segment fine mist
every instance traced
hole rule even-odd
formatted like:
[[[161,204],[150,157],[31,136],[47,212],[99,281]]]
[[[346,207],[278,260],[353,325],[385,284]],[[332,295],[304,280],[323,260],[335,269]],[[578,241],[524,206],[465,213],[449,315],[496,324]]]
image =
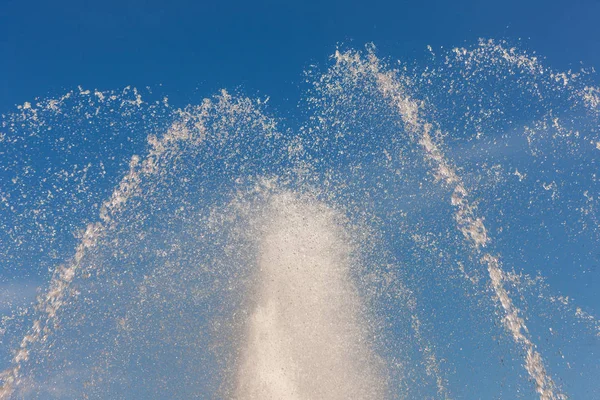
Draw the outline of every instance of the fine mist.
[[[250,315],[237,378],[236,399],[376,399],[385,397],[385,385],[375,357],[368,345],[365,322],[362,317],[360,299],[350,279],[351,247],[344,238],[344,232],[336,222],[334,212],[322,205],[315,205],[287,194],[275,197],[268,208],[260,238],[254,308]]]

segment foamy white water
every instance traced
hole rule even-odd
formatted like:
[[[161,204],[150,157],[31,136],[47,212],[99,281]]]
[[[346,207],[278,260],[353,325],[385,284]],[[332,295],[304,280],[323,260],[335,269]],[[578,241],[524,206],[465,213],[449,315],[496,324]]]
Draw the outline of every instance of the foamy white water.
[[[315,399],[381,399],[386,397],[386,383],[380,360],[376,360],[369,338],[364,306],[350,277],[352,259],[350,244],[345,240],[343,230],[336,222],[333,211],[323,205],[301,200],[288,193],[273,198],[264,217],[260,239],[255,296],[243,345],[237,379],[236,399],[292,400]]]

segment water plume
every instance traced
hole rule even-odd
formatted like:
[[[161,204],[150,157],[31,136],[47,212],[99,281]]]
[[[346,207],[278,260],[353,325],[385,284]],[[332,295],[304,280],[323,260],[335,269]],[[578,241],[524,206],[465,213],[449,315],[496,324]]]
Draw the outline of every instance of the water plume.
[[[273,199],[262,223],[257,269],[256,300],[250,315],[238,375],[236,399],[372,399],[385,397],[385,381],[381,374],[381,367],[371,349],[365,322],[364,307],[351,280],[351,250],[331,210],[322,205],[296,199],[292,194],[282,194]]]

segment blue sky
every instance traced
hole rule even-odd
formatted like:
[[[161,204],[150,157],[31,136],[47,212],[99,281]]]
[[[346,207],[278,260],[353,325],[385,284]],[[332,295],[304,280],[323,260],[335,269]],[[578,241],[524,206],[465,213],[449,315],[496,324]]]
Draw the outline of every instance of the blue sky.
[[[40,97],[56,95],[80,85],[86,88],[106,90],[132,85],[139,87],[165,85],[173,100],[186,101],[209,95],[219,89],[242,87],[244,91],[269,96],[282,107],[295,103],[303,70],[312,63],[323,63],[340,42],[357,47],[372,41],[385,53],[405,61],[420,56],[426,47],[469,45],[481,37],[516,41],[523,38],[523,46],[544,55],[550,65],[558,69],[577,68],[581,61],[587,66],[600,66],[600,24],[596,23],[600,12],[600,1],[504,1],[500,2],[464,1],[295,1],[170,1],[115,0],[88,2],[67,0],[37,1],[3,0],[0,14],[0,110],[7,113],[15,105]]]

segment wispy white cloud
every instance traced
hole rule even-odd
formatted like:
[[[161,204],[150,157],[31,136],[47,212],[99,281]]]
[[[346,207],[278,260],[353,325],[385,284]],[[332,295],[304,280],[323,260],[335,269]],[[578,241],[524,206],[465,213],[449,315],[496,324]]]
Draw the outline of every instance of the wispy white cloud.
[[[0,315],[7,315],[11,314],[20,308],[28,306],[34,302],[40,286],[40,282],[36,281],[22,281],[18,282],[12,282],[0,283]]]

